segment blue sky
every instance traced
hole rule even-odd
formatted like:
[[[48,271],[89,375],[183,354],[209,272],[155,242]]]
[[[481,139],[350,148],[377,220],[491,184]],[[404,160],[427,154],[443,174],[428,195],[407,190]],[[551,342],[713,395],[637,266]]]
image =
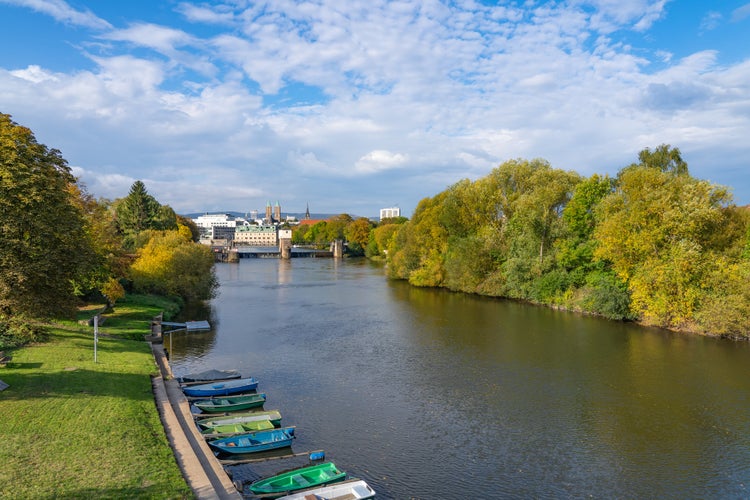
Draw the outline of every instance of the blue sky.
[[[59,149],[93,196],[113,199],[125,196],[134,180],[143,180],[151,194],[180,213],[263,209],[268,201],[281,203],[283,212],[339,213],[376,217],[381,207],[399,206],[408,217],[422,198],[433,196],[459,180],[481,178],[508,158],[545,158],[556,168],[611,175],[636,160],[638,151],[665,143],[680,148],[693,176],[731,187],[737,204],[750,204],[750,4],[747,0],[714,2],[671,0],[465,1],[408,0],[274,1],[37,0],[0,0],[0,111],[33,130],[40,143]]]

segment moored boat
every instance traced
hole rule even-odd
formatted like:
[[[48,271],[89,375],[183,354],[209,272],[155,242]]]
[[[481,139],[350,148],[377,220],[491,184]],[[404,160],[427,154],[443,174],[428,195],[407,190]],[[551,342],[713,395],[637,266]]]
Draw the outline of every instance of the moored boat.
[[[255,411],[243,413],[231,413],[220,416],[211,416],[197,419],[196,424],[203,428],[209,428],[218,425],[236,424],[261,420],[268,420],[276,427],[280,426],[282,417],[278,410],[270,410],[266,411]]]
[[[302,491],[281,497],[277,500],[304,500],[308,499],[323,500],[345,499],[350,500],[360,500],[371,499],[375,497],[376,493],[364,480],[358,479],[355,479],[311,489],[306,489]]]
[[[258,385],[258,381],[252,377],[196,385],[187,387],[183,387],[183,391],[187,396],[196,397],[207,397],[228,395],[241,393],[256,390]]]
[[[238,379],[242,378],[241,374],[235,370],[220,370],[212,369],[205,371],[183,375],[182,377],[178,377],[178,382],[183,383],[206,383],[218,381],[223,381],[233,379]]]
[[[263,393],[240,396],[223,398],[215,398],[211,399],[194,401],[193,404],[199,409],[204,412],[212,413],[221,412],[228,412],[240,410],[244,410],[263,406],[266,400],[266,394]]]
[[[237,454],[241,454],[252,453],[291,446],[294,435],[294,427],[288,427],[277,429],[265,430],[218,439],[212,440],[208,442],[211,447],[226,453]]]
[[[263,430],[267,430],[275,428],[271,421],[267,419],[262,420],[258,420],[241,423],[218,425],[201,430],[201,434],[208,439],[216,438],[214,437],[242,434]]]
[[[323,463],[314,465],[282,473],[268,478],[257,480],[250,484],[249,488],[253,493],[258,495],[267,494],[281,494],[319,486],[344,480],[346,477],[346,473],[341,471],[331,462],[325,462]]]

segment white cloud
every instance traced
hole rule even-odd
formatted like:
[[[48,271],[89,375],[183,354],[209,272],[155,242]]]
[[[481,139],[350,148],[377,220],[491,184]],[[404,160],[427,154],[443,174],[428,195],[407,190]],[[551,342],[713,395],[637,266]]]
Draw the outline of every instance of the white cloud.
[[[29,8],[52,17],[61,23],[101,30],[111,29],[111,25],[88,10],[80,11],[73,8],[66,2],[62,0],[0,0],[0,3],[4,3]]]
[[[361,157],[355,164],[355,170],[357,173],[368,174],[376,173],[397,168],[408,162],[408,155],[397,153],[393,153],[386,150],[374,150]]]
[[[187,20],[197,23],[220,24],[233,24],[234,20],[234,15],[228,8],[221,6],[217,6],[210,8],[187,3],[180,3],[177,7],[177,11],[181,13]]]
[[[46,81],[57,81],[59,78],[50,72],[43,69],[37,65],[30,65],[26,69],[10,71],[13,76],[35,83],[40,83]]]
[[[719,27],[723,18],[722,14],[714,11],[710,11],[705,14],[700,23],[699,29],[701,33],[707,31],[711,31]]]
[[[732,11],[731,18],[732,22],[739,22],[749,17],[750,17],[750,2],[739,7]]]

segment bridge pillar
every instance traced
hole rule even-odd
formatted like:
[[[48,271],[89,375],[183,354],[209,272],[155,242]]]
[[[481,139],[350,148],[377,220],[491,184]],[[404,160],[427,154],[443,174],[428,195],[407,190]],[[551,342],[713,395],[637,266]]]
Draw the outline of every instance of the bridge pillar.
[[[343,240],[337,239],[332,242],[333,252],[333,257],[336,258],[343,258],[343,254],[344,242]]]
[[[292,239],[283,238],[279,240],[279,246],[280,254],[282,259],[290,259],[291,257]]]

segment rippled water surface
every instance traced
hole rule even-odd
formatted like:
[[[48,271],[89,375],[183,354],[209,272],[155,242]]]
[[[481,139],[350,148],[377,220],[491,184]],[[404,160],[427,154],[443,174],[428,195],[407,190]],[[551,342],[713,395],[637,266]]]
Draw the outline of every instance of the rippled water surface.
[[[298,427],[293,451],[321,449],[342,469],[371,483],[380,498],[458,499],[481,498],[750,498],[750,350],[747,343],[684,336],[509,302],[415,287],[385,279],[382,267],[364,261],[299,258],[294,260],[246,259],[237,264],[217,264],[221,292],[204,316],[185,319],[209,319],[214,329],[206,333],[177,333],[166,339],[175,375],[212,368],[235,368],[260,380],[259,390],[268,394],[267,409],[281,409],[285,424]]]

